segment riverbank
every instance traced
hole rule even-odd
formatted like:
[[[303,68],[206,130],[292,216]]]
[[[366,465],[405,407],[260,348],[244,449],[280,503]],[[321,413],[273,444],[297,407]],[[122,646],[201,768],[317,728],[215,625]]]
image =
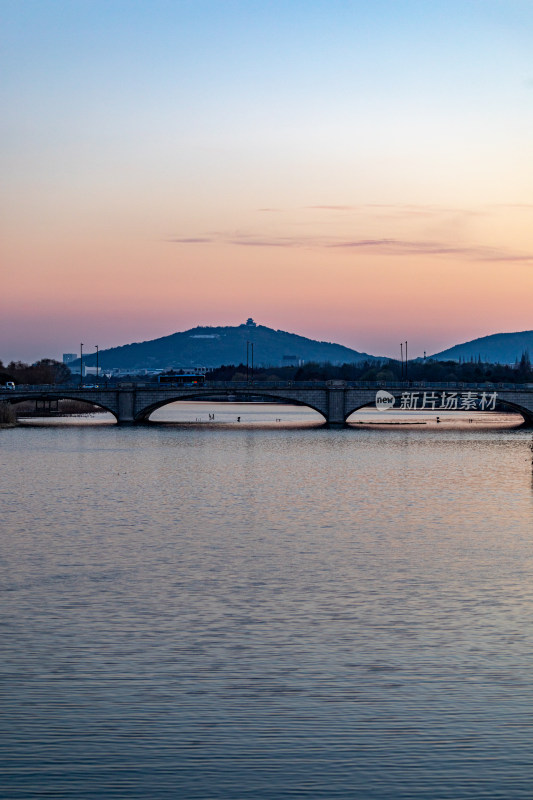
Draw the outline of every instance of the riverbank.
[[[59,399],[48,406],[42,407],[38,407],[35,401],[31,400],[22,401],[15,406],[15,412],[16,418],[27,418],[84,416],[97,413],[106,413],[105,409],[89,403],[71,399]]]

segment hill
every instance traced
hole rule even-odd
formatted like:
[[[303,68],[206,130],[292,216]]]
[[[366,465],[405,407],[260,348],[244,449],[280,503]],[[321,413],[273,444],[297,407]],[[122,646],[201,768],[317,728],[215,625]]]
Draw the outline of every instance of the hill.
[[[316,341],[305,337],[259,325],[247,323],[238,326],[216,327],[201,326],[145,342],[135,343],[100,351],[99,364],[101,368],[130,369],[157,369],[186,368],[196,366],[216,367],[225,364],[246,363],[247,351],[247,341],[254,344],[254,363],[258,366],[275,366],[296,364],[309,361],[328,362],[335,364],[355,363],[367,360],[380,360],[375,357],[334,343]],[[93,366],[97,363],[95,355],[89,355],[83,359],[85,366]],[[74,371],[80,360],[69,365]]]
[[[460,361],[479,360],[490,363],[513,364],[520,359],[524,351],[528,351],[533,356],[533,331],[525,331],[521,332],[493,334],[460,344],[436,354],[430,357],[437,360],[451,360]]]

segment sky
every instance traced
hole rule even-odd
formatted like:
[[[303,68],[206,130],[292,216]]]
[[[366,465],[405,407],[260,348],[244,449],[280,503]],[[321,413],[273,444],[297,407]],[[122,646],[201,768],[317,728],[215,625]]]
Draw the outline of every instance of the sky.
[[[533,2],[527,0],[37,0],[0,0],[0,164],[2,179],[0,218],[0,360],[58,358],[65,352],[83,352],[159,337],[200,325],[237,325],[251,315],[258,323],[378,355],[399,356],[399,342],[407,340],[413,357],[491,333],[533,329]]]

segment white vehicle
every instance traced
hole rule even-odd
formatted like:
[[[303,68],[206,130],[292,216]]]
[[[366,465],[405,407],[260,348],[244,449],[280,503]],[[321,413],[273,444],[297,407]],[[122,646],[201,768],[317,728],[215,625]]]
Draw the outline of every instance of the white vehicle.
[[[14,382],[10,381],[9,381],[5,383],[5,387],[4,388],[8,390],[15,390],[15,386]]]

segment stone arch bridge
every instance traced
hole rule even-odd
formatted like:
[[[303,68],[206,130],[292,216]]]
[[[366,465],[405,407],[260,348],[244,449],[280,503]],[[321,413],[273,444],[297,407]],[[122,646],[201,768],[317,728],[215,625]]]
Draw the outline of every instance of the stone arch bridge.
[[[119,424],[145,423],[156,409],[174,401],[256,396],[308,407],[319,412],[329,427],[342,427],[352,413],[365,406],[378,404],[385,411],[388,406],[395,409],[406,408],[437,411],[452,410],[493,410],[496,406],[519,412],[527,425],[533,425],[533,385],[503,384],[428,383],[384,383],[329,381],[321,382],[211,382],[199,387],[175,387],[144,383],[125,383],[114,386],[17,386],[15,390],[0,389],[0,402],[16,403],[29,400],[51,402],[62,399],[72,399],[97,405],[114,415]]]

